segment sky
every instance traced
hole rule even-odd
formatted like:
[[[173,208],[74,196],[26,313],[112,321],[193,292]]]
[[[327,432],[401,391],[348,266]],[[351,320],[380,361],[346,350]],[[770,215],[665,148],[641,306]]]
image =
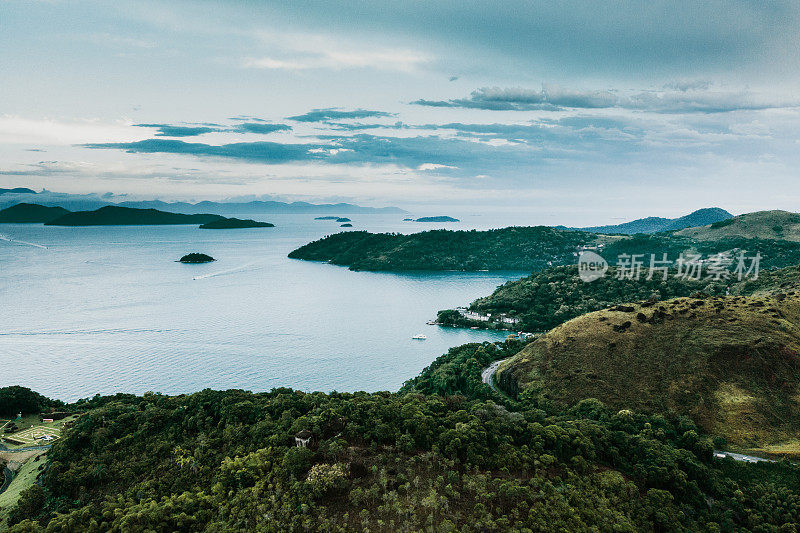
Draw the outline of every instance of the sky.
[[[556,223],[604,223],[650,215],[679,216],[699,207],[719,206],[735,213],[778,208],[796,211],[800,193],[800,3],[793,1],[517,1],[331,1],[125,2],[0,0],[0,187],[22,186],[70,193],[113,193],[121,198],[181,200],[248,198],[350,202],[430,210],[515,210],[538,213]]]

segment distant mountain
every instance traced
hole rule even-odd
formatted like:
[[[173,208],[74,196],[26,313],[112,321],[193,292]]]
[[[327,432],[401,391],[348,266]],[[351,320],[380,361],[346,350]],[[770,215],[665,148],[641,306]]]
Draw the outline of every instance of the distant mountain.
[[[611,225],[580,228],[566,228],[560,225],[558,229],[569,229],[607,234],[612,233],[619,234],[654,233],[679,230],[686,228],[706,225],[716,222],[732,218],[732,214],[723,209],[715,207],[700,209],[682,217],[673,219],[658,217],[648,217],[616,225]]]
[[[4,188],[0,188],[0,195],[9,193],[10,194],[38,194],[31,189],[27,188],[19,188],[14,188],[8,189]]]
[[[71,211],[88,210],[95,210],[105,206],[115,206],[142,209],[155,209],[168,212],[188,214],[277,214],[281,213],[292,214],[334,214],[338,217],[355,214],[405,214],[406,211],[396,207],[372,208],[347,203],[325,204],[315,204],[306,202],[254,201],[241,202],[233,201],[218,202],[204,201],[196,203],[184,202],[165,202],[160,200],[144,201],[114,201],[118,196],[111,195],[57,193],[45,190],[39,193],[25,188],[0,189],[0,209],[20,203],[34,203],[45,206],[59,206]]]
[[[369,214],[402,214],[407,212],[396,207],[372,208],[345,203],[329,204],[315,204],[304,202],[295,202],[289,203],[274,201],[222,202],[203,201],[195,204],[183,202],[170,203],[156,200],[140,202],[122,202],[115,204],[123,207],[146,208],[153,208],[165,211],[190,214],[204,213],[231,214],[316,213]]]
[[[140,209],[112,206],[108,206],[92,211],[81,211],[68,213],[54,220],[47,222],[46,225],[69,226],[94,226],[117,225],[165,225],[188,224],[203,224],[224,219],[221,215],[209,214],[184,214],[172,213],[150,209]]]
[[[779,210],[748,213],[699,227],[688,228],[677,232],[677,235],[684,236],[699,240],[716,240],[729,237],[739,237],[757,239],[767,239],[800,242],[800,214]]]
[[[21,203],[5,209],[0,210],[0,223],[45,223],[56,219],[70,212],[60,207],[48,207],[35,204]]]

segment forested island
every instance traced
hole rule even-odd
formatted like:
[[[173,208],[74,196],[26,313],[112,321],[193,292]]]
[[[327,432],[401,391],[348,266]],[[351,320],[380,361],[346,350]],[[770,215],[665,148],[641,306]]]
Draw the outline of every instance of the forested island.
[[[189,224],[205,224],[209,222],[222,220],[226,217],[212,214],[183,214],[160,211],[153,209],[142,209],[112,206],[106,206],[93,211],[79,211],[67,213],[58,218],[48,221],[44,225],[68,226],[132,225],[166,225]]]
[[[190,253],[182,256],[179,262],[184,263],[206,263],[215,261],[215,259],[207,254],[200,253],[194,252],[196,253]]]
[[[417,222],[459,222],[459,219],[448,216],[429,216],[427,217],[421,217],[414,220]]]
[[[206,223],[199,226],[200,229],[233,229],[256,228],[268,228],[275,227],[274,224],[266,222],[262,222],[249,219],[227,218],[215,220]]]

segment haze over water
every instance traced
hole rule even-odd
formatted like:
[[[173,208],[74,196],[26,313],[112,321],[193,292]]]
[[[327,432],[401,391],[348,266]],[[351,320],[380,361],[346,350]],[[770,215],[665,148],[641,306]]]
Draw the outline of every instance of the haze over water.
[[[18,384],[64,400],[118,392],[137,393],[152,391],[175,394],[207,389],[242,388],[259,392],[283,386],[309,391],[395,390],[449,348],[466,342],[503,339],[507,334],[427,326],[438,310],[466,304],[523,273],[416,273],[410,274],[353,272],[343,267],[288,259],[288,252],[305,243],[338,231],[338,222],[313,220],[314,214],[251,217],[276,223],[276,228],[235,230],[201,230],[194,226],[47,227],[40,225],[0,225],[0,361],[6,370],[0,377],[0,386]],[[411,232],[432,229],[437,225],[402,222],[403,215],[351,215],[356,229]],[[187,265],[174,262],[185,253],[206,252],[219,260],[208,265]],[[485,228],[481,219],[467,217],[466,222],[446,225],[451,228]],[[419,332],[428,336],[425,342],[410,339]]]

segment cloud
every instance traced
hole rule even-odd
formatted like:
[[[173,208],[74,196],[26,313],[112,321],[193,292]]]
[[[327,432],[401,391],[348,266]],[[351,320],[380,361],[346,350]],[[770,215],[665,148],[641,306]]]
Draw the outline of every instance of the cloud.
[[[229,130],[234,132],[241,133],[266,134],[282,131],[291,131],[292,127],[285,124],[276,124],[260,122],[244,122],[246,123],[239,124]]]
[[[158,130],[155,135],[161,137],[188,137],[197,136],[209,133],[216,133],[227,132],[238,133],[267,134],[280,131],[290,131],[292,127],[285,124],[274,124],[258,119],[252,119],[256,122],[243,122],[230,127],[221,126],[216,124],[212,125],[191,126],[162,124],[135,124],[136,127],[156,128]]]
[[[156,128],[158,131],[154,134],[157,136],[180,137],[185,137],[196,136],[208,133],[224,131],[226,130],[215,127],[201,126],[183,126],[164,124],[135,124],[136,127]]]
[[[434,100],[420,99],[410,103],[422,106],[507,111],[515,111],[616,108],[667,113],[712,113],[733,111],[793,107],[800,105],[800,101],[778,95],[763,95],[744,90],[734,91],[715,89],[708,83],[686,83],[667,86],[660,90],[634,92],[629,94],[608,90],[571,90],[556,86],[545,85],[541,90],[518,88],[485,87],[473,91],[468,98],[445,100]]]
[[[265,164],[317,159],[310,150],[319,146],[303,144],[287,144],[272,142],[260,142],[234,143],[222,145],[213,145],[201,143],[189,143],[179,140],[150,139],[141,141],[128,143],[101,143],[85,144],[84,147],[92,149],[118,149],[133,153],[165,153],[232,158],[251,161],[258,161]]]
[[[302,122],[321,122],[331,120],[357,119],[366,118],[378,118],[395,116],[395,114],[381,111],[359,109],[348,111],[339,110],[338,108],[325,108],[323,109],[316,109],[301,115],[293,116],[288,118],[295,121]]]

